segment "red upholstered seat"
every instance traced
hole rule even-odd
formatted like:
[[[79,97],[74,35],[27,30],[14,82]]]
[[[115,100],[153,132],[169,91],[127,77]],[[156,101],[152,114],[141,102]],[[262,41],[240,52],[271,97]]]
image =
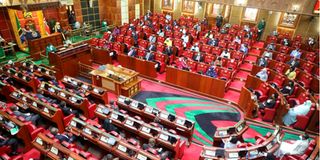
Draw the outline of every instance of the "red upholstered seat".
[[[284,45],[280,47],[279,50],[280,53],[288,54],[290,49],[288,46],[284,46]]]
[[[275,84],[278,88],[281,88],[286,78],[283,76],[279,74],[275,76],[272,81],[268,82],[271,84]]]
[[[293,39],[293,41],[298,42],[300,42],[301,44],[302,40],[302,36],[300,35],[296,35]]]
[[[117,42],[123,43],[124,41],[124,35],[118,35],[116,39]]]
[[[286,61],[286,55],[282,54],[277,54],[276,59],[275,60],[280,62],[284,62],[283,63]]]
[[[281,101],[277,100],[275,105],[274,108],[265,108],[263,112],[264,114],[262,118],[263,121],[272,122],[273,122],[274,118],[276,114],[277,109],[280,103],[280,102]]]
[[[254,90],[254,91],[259,93],[260,95],[259,100],[260,102],[266,100],[267,98],[268,93],[270,89],[269,85],[266,83],[260,83],[260,84],[257,89]]]
[[[207,64],[202,63],[198,63],[197,67],[196,72],[205,74],[206,72],[209,67],[209,65]]]
[[[160,66],[160,71],[158,72],[163,73],[165,71],[166,65],[166,56],[164,54],[160,53],[155,53],[155,61],[159,62]]]
[[[299,84],[301,84],[304,88],[309,89],[310,87],[310,86],[312,79],[313,79],[311,75],[304,73],[303,74],[298,80],[297,80]]]
[[[302,42],[296,41],[292,43],[291,47],[296,48],[300,48],[302,44],[300,43]]]
[[[305,60],[312,62],[314,62],[316,58],[316,56],[315,52],[307,52],[305,55]]]
[[[228,45],[228,49],[233,50],[238,50],[238,46],[240,46],[236,43],[231,43]]]
[[[273,69],[277,72],[280,73],[284,73],[286,65],[283,63],[276,63]]]
[[[199,43],[206,44],[208,43],[208,38],[202,37],[201,37],[199,41],[201,42]]]
[[[209,45],[202,45],[201,50],[200,51],[205,53],[209,53],[210,55],[212,47]]]
[[[238,62],[236,60],[232,61],[230,59],[227,61],[226,68],[233,70],[237,70],[238,66]]]
[[[181,39],[182,33],[180,32],[174,32],[173,35],[174,38],[177,39]]]
[[[314,66],[312,63],[308,62],[304,63],[303,63],[301,67],[301,69],[305,71],[306,72],[311,74],[312,70]]]
[[[248,38],[244,38],[242,42],[242,44],[247,44],[247,46],[251,46],[253,42],[252,41],[252,40]]]
[[[266,44],[275,43],[277,42],[277,37],[275,36],[268,36],[266,42]]]
[[[297,119],[296,123],[292,126],[296,129],[303,130],[305,130],[305,129],[307,126],[309,122],[309,118],[310,120],[315,110],[314,103],[310,110],[307,114],[308,115],[297,115]]]
[[[98,38],[92,38],[90,42],[90,45],[93,46],[98,46],[99,40]]]
[[[212,50],[212,54],[218,56],[220,56],[221,52],[222,54],[222,49],[218,47],[213,47]]]
[[[165,40],[165,38],[160,36],[157,37],[157,42],[160,43],[162,43],[163,44]]]
[[[124,38],[124,42],[127,46],[129,49],[132,45],[133,47],[133,42],[134,42],[132,37],[128,36],[127,36],[125,37]]]
[[[138,49],[137,51],[137,55],[140,59],[141,58],[145,57],[146,53],[146,51],[142,49]]]
[[[227,44],[228,46],[227,42],[223,41],[220,41],[218,45],[220,48],[227,48]]]
[[[164,47],[163,43],[158,43],[156,47],[158,52],[162,52],[160,53],[164,52],[165,46]]]
[[[236,51],[232,53],[231,58],[232,58],[238,61],[242,61],[244,57],[244,54],[242,52]]]
[[[232,40],[233,38],[234,37],[229,34],[228,34],[224,36],[223,39],[225,41],[230,43]]]
[[[188,60],[187,63],[190,68],[190,71],[195,72],[197,67],[197,63],[191,60]]]
[[[145,49],[148,47],[148,41],[146,40],[139,39],[138,42],[139,47],[141,47]]]
[[[185,50],[182,55],[182,56],[186,57],[190,59],[193,59],[193,57],[195,53],[194,52],[189,50]]]
[[[216,57],[215,55],[205,54],[204,61],[205,63],[210,64],[214,61],[215,61]]]
[[[117,43],[117,42],[113,44],[113,48],[116,53],[118,54],[122,54],[124,52],[124,48],[122,44],[121,43]]]
[[[165,31],[166,38],[167,37],[171,37],[172,39],[173,35],[173,32],[171,31]]]
[[[288,101],[291,105],[293,100],[294,101],[296,105],[297,104],[301,104],[305,102],[305,101],[309,99],[309,94],[305,92],[301,92],[297,97],[294,97],[288,98]],[[292,105],[291,107],[293,107]]]

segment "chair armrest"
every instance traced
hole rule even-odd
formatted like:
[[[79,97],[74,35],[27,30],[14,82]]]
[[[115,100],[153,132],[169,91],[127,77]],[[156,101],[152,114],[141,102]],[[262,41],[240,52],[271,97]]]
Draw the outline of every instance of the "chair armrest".
[[[300,130],[305,130],[305,128],[306,128],[309,121],[309,117],[305,116],[297,116],[297,121],[294,125],[293,127]]]

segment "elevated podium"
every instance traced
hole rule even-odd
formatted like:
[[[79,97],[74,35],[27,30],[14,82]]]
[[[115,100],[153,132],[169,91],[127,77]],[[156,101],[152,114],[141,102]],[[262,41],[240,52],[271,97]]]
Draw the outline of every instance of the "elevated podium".
[[[141,86],[141,82],[138,78],[139,73],[129,69],[121,67],[116,67],[112,65],[108,64],[106,64],[104,70],[97,69],[90,72],[92,76],[92,83],[97,86],[99,86],[105,88],[110,91],[113,92],[118,95],[122,95],[126,96],[131,97],[137,94],[140,90]]]

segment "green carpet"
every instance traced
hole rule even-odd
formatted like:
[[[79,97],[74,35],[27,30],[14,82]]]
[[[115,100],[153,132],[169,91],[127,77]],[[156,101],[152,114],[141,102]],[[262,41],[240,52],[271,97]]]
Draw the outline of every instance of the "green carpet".
[[[4,62],[11,60],[15,60],[13,61],[25,58],[29,56],[29,54],[24,52],[18,51],[16,53],[16,56],[15,56],[10,53],[4,58],[2,59],[0,59],[0,63],[3,62]]]

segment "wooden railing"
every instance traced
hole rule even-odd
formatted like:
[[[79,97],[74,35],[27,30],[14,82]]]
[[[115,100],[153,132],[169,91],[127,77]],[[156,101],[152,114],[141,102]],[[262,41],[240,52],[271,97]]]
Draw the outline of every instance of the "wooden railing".
[[[93,67],[79,62],[79,76],[85,77],[86,78],[91,79],[91,77],[90,72],[94,69]]]

